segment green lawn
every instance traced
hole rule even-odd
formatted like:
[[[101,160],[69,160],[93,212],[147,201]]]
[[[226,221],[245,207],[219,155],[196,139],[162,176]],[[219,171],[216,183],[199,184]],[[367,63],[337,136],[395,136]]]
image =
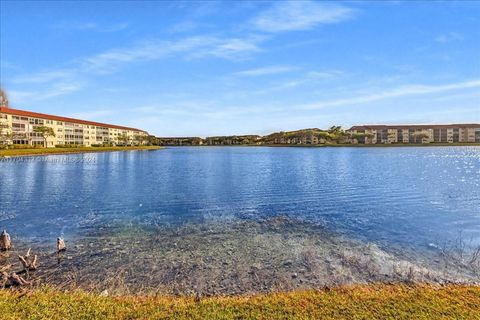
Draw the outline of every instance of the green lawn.
[[[211,297],[198,300],[191,298],[179,298],[158,296],[144,297],[131,296],[113,297],[105,297],[80,291],[64,293],[50,289],[38,289],[31,291],[14,291],[0,290],[0,311],[1,319],[158,319],[470,319],[480,319],[480,286],[459,286],[455,285],[441,286],[418,285],[414,286],[374,284],[344,287],[320,291],[307,291],[239,297]]]
[[[128,146],[124,147],[89,147],[67,148],[42,148],[20,149],[0,149],[0,157],[5,156],[23,156],[44,155],[57,154],[76,153],[99,152],[119,151],[140,150],[152,150],[159,149],[162,147],[154,146]]]

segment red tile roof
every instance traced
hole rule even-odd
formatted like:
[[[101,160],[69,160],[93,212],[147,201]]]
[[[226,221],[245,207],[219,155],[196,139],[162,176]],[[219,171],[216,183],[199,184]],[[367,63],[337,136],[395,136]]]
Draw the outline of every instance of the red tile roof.
[[[52,120],[65,122],[69,122],[95,126],[112,128],[116,129],[127,130],[141,131],[146,133],[146,131],[134,128],[115,125],[83,120],[71,118],[52,115],[21,110],[15,109],[10,108],[0,107],[0,113],[11,114],[11,115],[32,117],[37,118]]]
[[[437,129],[460,128],[480,128],[480,124],[450,124],[446,125],[368,125],[354,126],[347,130],[349,131],[358,130],[364,130],[373,129],[377,130],[386,129]]]

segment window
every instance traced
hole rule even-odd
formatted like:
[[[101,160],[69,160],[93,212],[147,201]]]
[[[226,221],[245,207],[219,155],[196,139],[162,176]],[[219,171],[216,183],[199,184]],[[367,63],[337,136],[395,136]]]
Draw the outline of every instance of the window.
[[[32,118],[30,118],[29,121],[30,124],[43,125],[44,123],[44,121],[40,119]]]
[[[20,130],[20,129],[24,130],[25,128],[25,124],[13,123],[12,126],[13,129],[16,130],[14,129]]]

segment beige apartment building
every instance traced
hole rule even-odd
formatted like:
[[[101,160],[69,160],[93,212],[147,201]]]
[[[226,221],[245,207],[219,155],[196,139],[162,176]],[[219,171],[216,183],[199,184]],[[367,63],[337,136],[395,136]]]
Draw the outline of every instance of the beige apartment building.
[[[9,138],[3,143],[14,144],[21,144],[40,145],[44,143],[44,140],[40,133],[34,132],[34,128],[38,126],[44,126],[51,127],[56,135],[47,138],[47,147],[54,147],[57,145],[78,145],[87,146],[108,144],[110,145],[133,144],[145,144],[147,139],[148,133],[139,129],[115,125],[51,115],[9,108],[4,104],[0,106],[0,123],[4,125],[0,127],[1,133]]]
[[[346,131],[352,134],[359,134],[355,142],[367,144],[383,144],[402,143],[406,144],[411,143],[480,143],[480,124],[451,124],[449,125],[370,125],[354,126]]]

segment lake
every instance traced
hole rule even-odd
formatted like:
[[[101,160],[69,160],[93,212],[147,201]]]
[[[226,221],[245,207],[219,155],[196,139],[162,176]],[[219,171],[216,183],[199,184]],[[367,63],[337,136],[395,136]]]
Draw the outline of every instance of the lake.
[[[12,236],[14,252],[0,253],[0,267],[18,263],[17,255],[32,249],[40,261],[40,269],[29,275],[29,279],[61,288],[125,294],[221,295],[250,294],[382,281],[390,282],[477,283],[480,275],[480,147],[328,147],[322,148],[278,147],[178,147],[152,151],[135,151],[0,159],[0,229],[7,229]],[[67,252],[55,254],[55,240],[62,235],[67,242]]]
[[[62,233],[67,239],[74,239],[87,229],[118,223],[146,225],[173,225],[219,219],[253,219],[278,216],[285,216],[320,224],[341,234],[382,244],[427,248],[462,237],[475,244],[480,244],[480,147],[327,148],[249,147],[178,147],[163,150],[64,155],[0,160],[0,228],[9,230],[21,239],[30,240],[56,237]]]

